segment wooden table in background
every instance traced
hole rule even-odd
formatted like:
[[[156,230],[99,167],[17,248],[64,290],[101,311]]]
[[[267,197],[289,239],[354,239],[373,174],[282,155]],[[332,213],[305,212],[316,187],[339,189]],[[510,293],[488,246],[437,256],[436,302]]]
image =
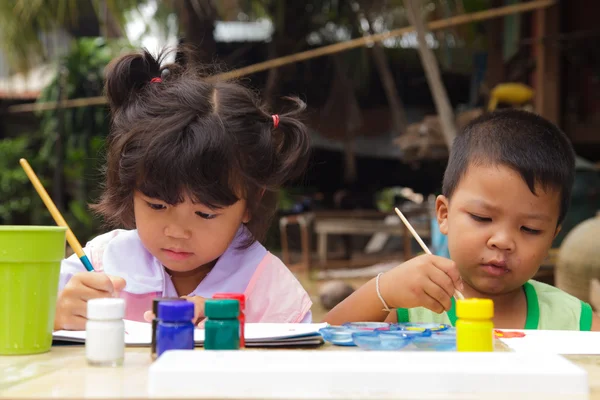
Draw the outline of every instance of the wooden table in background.
[[[386,217],[398,218],[394,212],[387,213],[374,210],[324,210],[284,216],[279,219],[282,254],[282,260],[288,267],[291,263],[290,257],[287,228],[291,225],[298,225],[300,229],[300,239],[303,267],[310,272],[314,266],[312,259],[312,250],[311,237],[314,231],[318,239],[319,267],[324,268],[328,262],[327,252],[329,235],[373,235],[377,233],[382,233],[403,238],[403,245],[404,261],[413,257],[411,243],[413,239],[408,229],[398,219],[397,224],[389,224],[385,222]],[[427,240],[430,236],[430,225],[428,220],[424,226],[413,218],[429,215],[427,209],[422,206],[403,207],[402,211],[417,231],[421,237]]]
[[[149,348],[127,348],[124,366],[115,368],[88,367],[85,358],[85,350],[83,346],[59,346],[52,348],[51,352],[33,356],[22,356],[0,357],[0,398],[7,398],[94,398],[98,399],[131,398],[148,398],[147,385],[148,371],[151,361]],[[570,360],[588,371],[590,385],[590,400],[600,400],[600,356],[565,356]],[[325,350],[354,351],[348,348],[325,345],[320,349]]]

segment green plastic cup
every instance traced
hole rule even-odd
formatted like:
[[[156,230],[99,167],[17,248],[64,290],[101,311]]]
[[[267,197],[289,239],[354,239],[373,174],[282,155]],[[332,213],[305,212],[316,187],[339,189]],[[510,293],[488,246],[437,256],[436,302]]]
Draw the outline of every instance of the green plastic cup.
[[[0,226],[0,355],[18,355],[44,353],[50,350],[51,346],[61,261],[65,254],[66,227],[53,226]]]

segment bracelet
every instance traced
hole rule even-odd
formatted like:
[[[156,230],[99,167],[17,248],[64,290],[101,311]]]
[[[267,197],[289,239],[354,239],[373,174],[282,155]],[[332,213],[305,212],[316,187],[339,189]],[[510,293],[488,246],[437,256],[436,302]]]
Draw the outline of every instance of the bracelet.
[[[391,312],[392,310],[390,309],[385,301],[382,296],[380,291],[379,282],[381,275],[383,275],[383,273],[379,273],[376,277],[376,292],[378,297],[382,303],[384,307],[382,311]]]

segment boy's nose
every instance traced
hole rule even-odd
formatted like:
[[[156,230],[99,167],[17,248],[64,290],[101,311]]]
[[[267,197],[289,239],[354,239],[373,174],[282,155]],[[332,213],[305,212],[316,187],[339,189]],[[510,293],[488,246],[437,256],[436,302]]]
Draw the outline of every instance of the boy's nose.
[[[509,233],[502,231],[497,231],[488,239],[488,247],[495,249],[498,249],[504,251],[513,251],[515,246],[514,241]]]

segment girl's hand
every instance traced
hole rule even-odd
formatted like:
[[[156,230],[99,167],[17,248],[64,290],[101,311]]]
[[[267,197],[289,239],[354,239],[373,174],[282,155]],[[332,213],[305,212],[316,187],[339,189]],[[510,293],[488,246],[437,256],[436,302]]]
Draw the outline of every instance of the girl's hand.
[[[204,310],[205,298],[198,296],[181,296],[181,298],[194,303],[194,310],[195,308],[194,317],[192,321],[196,326],[204,317]],[[147,322],[151,322],[155,317],[152,311],[151,310],[144,312],[144,318]]]
[[[200,296],[182,296],[180,297],[194,303],[195,307],[194,317],[193,322],[196,326],[200,321],[204,319],[205,315],[205,301],[206,299]]]
[[[81,272],[73,276],[65,286],[63,290],[58,293],[54,326],[54,330],[85,330],[87,318],[87,301],[91,299],[117,297],[119,292],[125,288],[126,283],[123,278],[94,272]]]
[[[414,258],[383,274],[380,279],[380,293],[390,308],[404,308],[425,307],[437,313],[449,310],[455,289],[462,290],[463,286],[458,269],[452,260],[434,255],[423,255]]]

